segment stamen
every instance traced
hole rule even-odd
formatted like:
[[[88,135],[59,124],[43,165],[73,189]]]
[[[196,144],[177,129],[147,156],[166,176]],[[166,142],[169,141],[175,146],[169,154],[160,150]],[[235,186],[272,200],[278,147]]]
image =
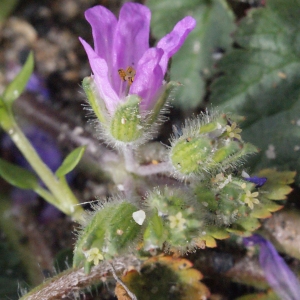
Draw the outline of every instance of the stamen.
[[[125,70],[123,69],[119,69],[118,71],[119,75],[123,81],[127,81],[129,86],[133,83],[135,75],[136,75],[136,72],[134,68],[130,66]]]

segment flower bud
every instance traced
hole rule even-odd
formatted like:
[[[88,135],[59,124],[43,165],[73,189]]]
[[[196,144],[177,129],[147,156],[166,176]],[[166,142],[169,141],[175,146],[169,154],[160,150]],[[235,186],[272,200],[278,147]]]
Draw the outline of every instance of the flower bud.
[[[169,153],[169,159],[174,168],[174,176],[180,179],[183,179],[196,177],[202,179],[206,177],[210,177],[211,173],[215,173],[235,166],[245,156],[257,152],[257,148],[250,144],[242,142],[240,134],[241,130],[237,126],[235,122],[231,123],[225,114],[210,116],[204,113],[201,119],[197,118],[186,122],[182,129],[182,135],[175,134],[171,141],[171,145]]]
[[[125,201],[117,203],[113,202],[109,203],[95,212],[80,233],[75,246],[73,264],[76,268],[77,267],[83,264],[87,273],[90,269],[95,262],[102,259],[109,259],[125,251],[136,241],[141,231],[141,226],[134,220],[133,215],[139,209],[134,205]]]

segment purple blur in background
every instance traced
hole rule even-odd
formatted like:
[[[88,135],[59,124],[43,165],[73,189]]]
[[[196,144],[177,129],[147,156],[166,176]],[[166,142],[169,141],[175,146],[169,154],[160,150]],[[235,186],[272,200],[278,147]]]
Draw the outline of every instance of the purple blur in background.
[[[259,260],[261,266],[265,273],[265,277],[269,284],[274,290],[277,294],[282,300],[300,300],[300,283],[298,279],[295,275],[289,268],[283,259],[278,253],[273,245],[268,241],[261,236],[257,235],[252,236],[244,239],[245,246],[259,245],[260,249]]]

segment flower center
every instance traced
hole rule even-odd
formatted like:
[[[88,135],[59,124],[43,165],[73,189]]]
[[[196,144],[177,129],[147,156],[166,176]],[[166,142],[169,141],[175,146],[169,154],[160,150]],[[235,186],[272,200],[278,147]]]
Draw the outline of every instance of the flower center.
[[[123,69],[119,69],[118,71],[119,75],[123,81],[127,81],[129,86],[133,83],[135,75],[136,75],[136,72],[134,68],[130,66],[125,70]]]

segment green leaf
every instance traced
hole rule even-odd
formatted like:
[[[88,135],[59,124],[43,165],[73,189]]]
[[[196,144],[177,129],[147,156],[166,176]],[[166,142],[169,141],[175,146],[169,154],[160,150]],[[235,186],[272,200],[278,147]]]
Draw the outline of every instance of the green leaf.
[[[211,236],[216,239],[220,239],[221,240],[229,238],[229,234],[228,233],[224,228],[220,228],[215,226],[209,226],[206,230],[206,234]]]
[[[37,188],[38,184],[38,180],[36,176],[34,174],[27,170],[18,166],[8,162],[0,158],[0,176],[3,178],[12,185],[23,189],[30,189],[34,190]]]
[[[34,59],[33,54],[31,51],[23,67],[16,77],[14,79],[7,87],[4,92],[3,97],[4,102],[9,105],[11,105],[21,94],[25,88],[30,77],[33,71],[34,65]]]
[[[262,193],[262,196],[263,194],[265,198],[272,200],[283,200],[287,198],[286,196],[293,190],[289,185],[289,184],[293,183],[295,174],[295,172],[279,172],[275,170],[270,169],[266,169],[259,172],[259,176],[268,178],[267,179],[267,181],[261,189]]]
[[[197,26],[187,39],[182,47],[172,60],[171,73],[171,80],[180,81],[184,86],[179,88],[176,95],[174,104],[184,109],[194,108],[200,104],[205,94],[205,90],[206,80],[212,77],[215,72],[214,65],[216,61],[213,56],[214,52],[220,49],[226,51],[231,48],[232,40],[230,34],[235,30],[234,17],[225,0],[159,0],[150,0],[146,2],[152,12],[152,31],[155,37],[160,38],[172,30],[173,26],[180,20],[187,15],[194,17],[197,22]]]
[[[250,236],[254,230],[255,230],[261,226],[259,222],[256,218],[249,217],[245,217],[237,220],[231,227],[226,229],[228,232],[243,236]]]
[[[61,177],[67,174],[73,170],[77,165],[81,159],[83,155],[86,148],[86,146],[81,146],[75,149],[70,153],[68,155],[64,160],[61,166],[57,169],[56,173],[55,173],[57,177]]]
[[[256,299],[263,300],[280,300],[280,299],[273,290],[270,290],[266,292],[257,293],[253,294],[249,294],[241,297],[236,298],[235,300],[258,300]]]
[[[266,8],[254,9],[250,10],[247,16],[241,21],[234,41],[242,47],[231,51],[219,63],[219,71],[225,74],[215,81],[211,88],[212,92],[211,99],[214,105],[218,105],[218,107],[246,117],[244,124],[243,138],[261,148],[261,153],[250,161],[256,170],[266,167],[280,167],[280,169],[300,170],[300,161],[299,157],[300,145],[300,72],[300,26],[299,20],[300,2],[295,0],[286,1],[280,0],[267,1]],[[300,176],[298,171],[297,181],[300,182]]]
[[[1,0],[0,3],[0,22],[4,21],[10,14],[16,6],[17,5],[19,1],[17,0]]]

